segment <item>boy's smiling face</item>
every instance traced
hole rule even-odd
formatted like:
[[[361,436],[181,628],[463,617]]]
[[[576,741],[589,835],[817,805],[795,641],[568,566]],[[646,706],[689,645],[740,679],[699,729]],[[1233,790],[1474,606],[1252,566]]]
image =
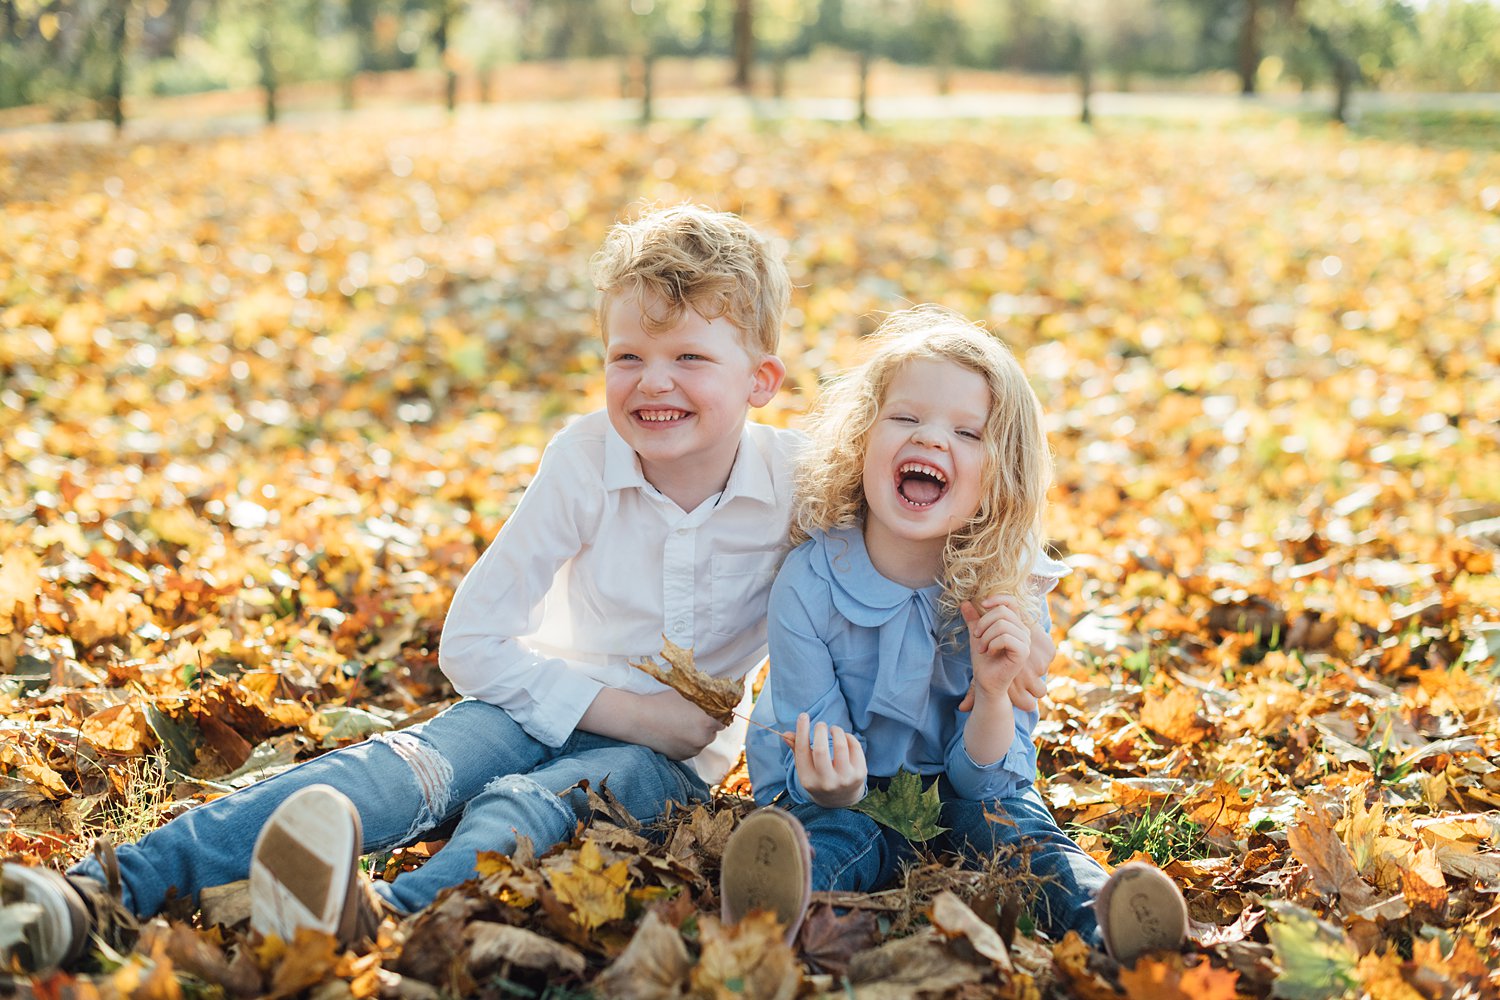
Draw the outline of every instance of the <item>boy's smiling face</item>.
[[[774,355],[750,353],[739,329],[723,317],[708,320],[689,307],[672,327],[654,332],[646,328],[647,315],[660,315],[653,298],[624,292],[612,296],[605,314],[606,370],[606,408],[612,425],[638,456],[646,479],[686,511],[723,488],[735,458],[748,409],[769,402],[779,388],[786,370]]]

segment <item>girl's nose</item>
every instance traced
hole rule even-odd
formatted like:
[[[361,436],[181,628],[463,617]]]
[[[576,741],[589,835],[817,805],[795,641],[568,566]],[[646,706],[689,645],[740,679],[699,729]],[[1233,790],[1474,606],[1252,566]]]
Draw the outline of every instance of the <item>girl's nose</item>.
[[[920,446],[946,450],[947,442],[945,437],[934,428],[924,425],[919,425],[912,435],[913,442]]]

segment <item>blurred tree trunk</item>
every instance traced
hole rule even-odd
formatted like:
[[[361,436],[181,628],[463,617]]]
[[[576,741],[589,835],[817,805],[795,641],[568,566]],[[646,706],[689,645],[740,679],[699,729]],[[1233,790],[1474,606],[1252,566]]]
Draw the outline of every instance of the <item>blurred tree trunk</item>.
[[[357,92],[357,81],[361,74],[376,69],[375,44],[375,34],[376,0],[347,0],[347,7],[349,23],[355,39],[355,60],[341,83],[341,102],[344,110],[351,110],[356,106]]]
[[[844,9],[843,0],[820,0],[817,15],[815,37],[818,42],[829,44],[841,44],[845,41],[844,26]]]
[[[451,114],[456,108],[457,75],[450,61],[448,51],[451,25],[455,4],[452,0],[437,0],[437,19],[434,27],[433,38],[437,51],[439,60],[445,75],[445,107]]]
[[[116,0],[109,7],[111,21],[108,26],[108,43],[110,63],[110,71],[102,103],[106,115],[114,126],[117,135],[122,131],[125,120],[123,106],[129,36],[129,26],[132,3],[127,0]]]
[[[1261,59],[1260,32],[1261,0],[1244,0],[1244,15],[1238,41],[1238,67],[1241,83],[1241,93],[1245,96],[1255,95],[1257,88],[1257,78]]]
[[[733,22],[733,50],[734,66],[733,85],[747,94],[751,88],[755,44],[754,33],[754,0],[735,0],[735,6]]]
[[[1075,23],[1070,30],[1070,47],[1079,81],[1081,106],[1080,122],[1085,125],[1092,125],[1091,99],[1092,95],[1092,63],[1088,45],[1083,30]]]
[[[1331,114],[1333,119],[1342,124],[1348,122],[1349,102],[1353,87],[1362,77],[1357,63],[1343,49],[1328,30],[1317,24],[1308,24],[1308,31],[1320,52],[1328,63],[1335,83],[1335,104]]]
[[[9,38],[13,33],[18,17],[15,0],[0,0],[0,37]]]
[[[278,92],[279,86],[274,57],[274,30],[276,0],[261,0],[258,4],[259,22],[252,45],[260,76],[260,81],[264,96],[264,112],[267,125],[274,125],[278,118]]]
[[[654,116],[654,74],[656,57],[654,44],[648,42],[642,61],[642,99],[641,124],[645,125],[650,123]]]
[[[869,79],[872,59],[870,48],[870,43],[868,39],[861,47],[858,54],[858,64],[857,73],[858,81],[857,104],[857,121],[861,129],[868,129],[869,125],[868,102]]]
[[[706,55],[713,50],[715,37],[717,33],[718,12],[720,4],[718,0],[704,0],[701,8],[698,27],[699,31],[695,48],[698,55]]]
[[[956,46],[956,38],[958,26],[952,7],[952,0],[936,0],[938,31],[935,43],[936,84],[938,94],[944,96],[951,92],[951,78]]]

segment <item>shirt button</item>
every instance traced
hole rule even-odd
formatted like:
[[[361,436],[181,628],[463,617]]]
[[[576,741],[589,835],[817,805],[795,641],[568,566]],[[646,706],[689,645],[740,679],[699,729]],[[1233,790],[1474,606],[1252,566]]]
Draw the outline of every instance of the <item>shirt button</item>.
[[[688,628],[688,622],[684,619],[680,619],[674,623],[674,631],[679,635],[687,633]]]

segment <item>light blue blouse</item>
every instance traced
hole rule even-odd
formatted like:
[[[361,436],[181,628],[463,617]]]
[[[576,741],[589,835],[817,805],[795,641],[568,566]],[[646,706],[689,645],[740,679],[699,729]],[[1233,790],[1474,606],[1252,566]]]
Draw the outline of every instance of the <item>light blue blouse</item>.
[[[1036,759],[1032,736],[1038,713],[1015,711],[1016,736],[1006,756],[988,765],[975,764],[962,743],[969,713],[957,711],[973,677],[966,630],[941,617],[939,584],[915,590],[881,576],[871,563],[859,526],[817,535],[789,553],[771,590],[768,627],[770,673],[751,718],[779,732],[793,731],[799,713],[853,732],[863,747],[871,777],[891,777],[902,769],[922,775],[946,774],[960,797],[977,800],[1005,797],[1036,777]],[[752,726],[747,739],[747,762],[756,800],[763,805],[785,791],[792,802],[810,802],[797,777],[790,748],[774,734]],[[1041,554],[1033,568],[1033,586],[1039,595],[1052,588],[1068,567]],[[1044,598],[1040,600],[1045,623],[1050,626]]]

